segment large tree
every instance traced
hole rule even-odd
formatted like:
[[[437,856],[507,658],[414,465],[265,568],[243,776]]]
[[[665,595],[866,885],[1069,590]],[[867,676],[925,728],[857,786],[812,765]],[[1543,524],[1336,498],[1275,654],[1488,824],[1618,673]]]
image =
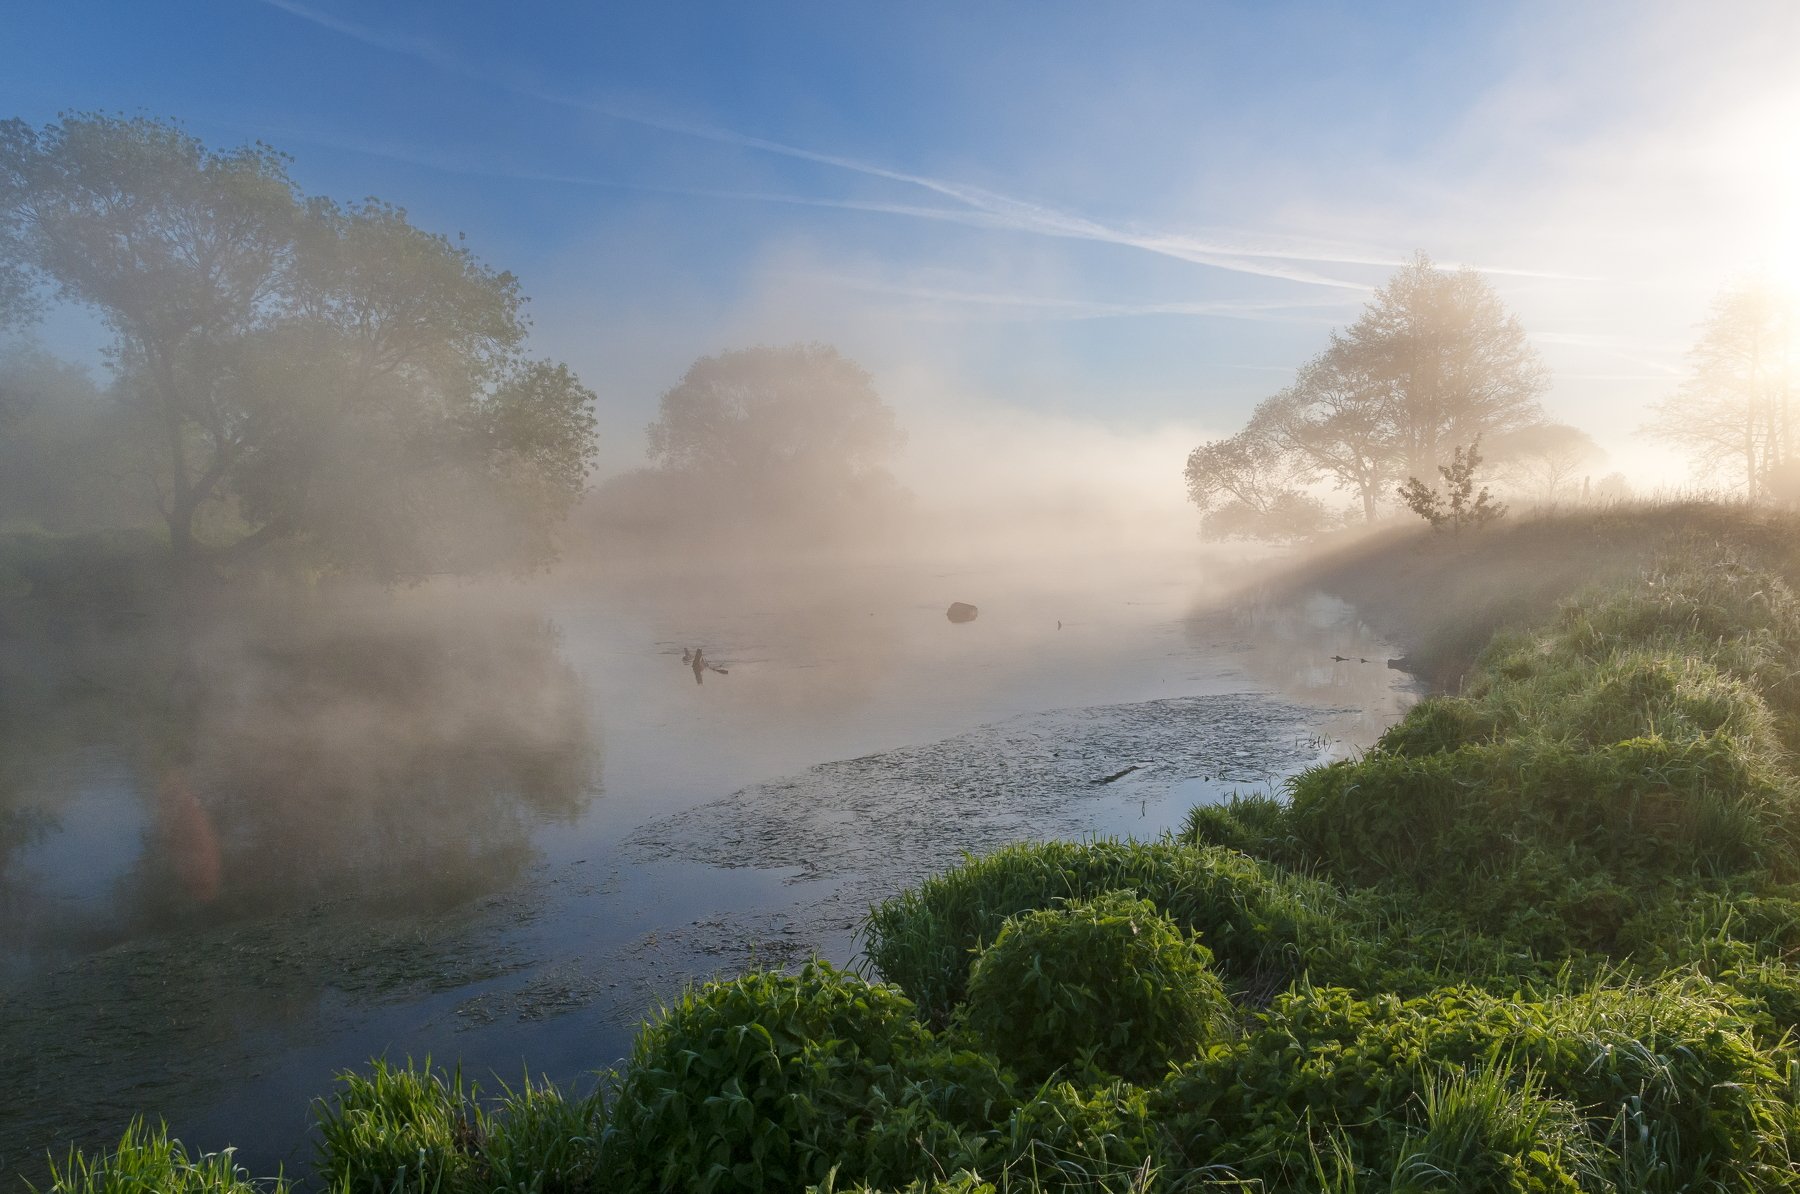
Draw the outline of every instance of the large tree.
[[[1368,521],[1403,477],[1432,475],[1460,444],[1543,421],[1538,399],[1548,385],[1548,375],[1520,326],[1483,278],[1471,269],[1440,270],[1421,253],[1380,288],[1360,317],[1344,331],[1334,333],[1326,350],[1300,368],[1293,385],[1259,404],[1245,433],[1276,450],[1284,464],[1311,481],[1325,481],[1356,496]]]
[[[403,210],[373,201],[347,206],[303,195],[287,174],[287,159],[264,145],[214,152],[173,124],[82,114],[36,130],[17,120],[0,124],[0,295],[17,313],[45,295],[98,313],[113,334],[108,362],[154,462],[158,506],[179,562],[239,557],[275,539],[301,541],[324,562],[396,578],[542,560],[550,549],[546,530],[579,494],[592,449],[591,396],[564,367],[523,357],[522,299],[512,275],[491,270],[460,245],[412,226]]]
[[[886,466],[905,439],[892,410],[880,397],[869,372],[831,346],[817,343],[737,349],[698,359],[661,398],[658,418],[648,429],[648,453],[654,467],[613,478],[597,489],[593,510],[599,526],[607,532],[687,545],[703,541],[768,548],[864,535],[902,515],[907,499]]]
[[[696,360],[677,385],[662,394],[658,420],[649,427],[649,455],[659,466],[675,470],[729,473],[753,484],[794,473],[810,478],[857,478],[883,466],[905,440],[891,408],[879,397],[869,373],[832,346],[814,343],[732,350]]]
[[[1725,478],[1742,487],[1750,498],[1799,496],[1792,476],[1800,462],[1800,442],[1796,442],[1796,390],[1800,368],[1800,324],[1794,300],[1763,281],[1747,281],[1730,287],[1717,298],[1689,357],[1689,376],[1675,394],[1657,405],[1650,432],[1686,450],[1702,471]]]

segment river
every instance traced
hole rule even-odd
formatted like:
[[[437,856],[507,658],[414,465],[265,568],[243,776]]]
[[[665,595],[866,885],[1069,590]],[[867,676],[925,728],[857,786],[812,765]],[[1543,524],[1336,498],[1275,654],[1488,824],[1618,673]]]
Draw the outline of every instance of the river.
[[[1269,790],[1302,766],[1367,745],[1414,700],[1414,687],[1349,607],[1321,595],[1275,602],[1242,588],[1239,556],[1124,553],[1032,557],[591,568],[510,584],[259,598],[255,614],[194,616],[178,627],[82,629],[10,653],[0,735],[0,1064],[12,1080],[0,1103],[0,1173],[40,1173],[44,1149],[113,1139],[134,1113],[162,1119],[193,1148],[233,1145],[253,1173],[306,1171],[310,1100],[371,1056],[456,1063],[490,1090],[530,1073],[577,1086],[625,1054],[640,1018],[689,980],[819,956],[854,963],[857,923],[870,904],[971,851],[1019,840],[1115,833],[1150,838],[1179,825],[1188,808],[1238,790]],[[974,622],[947,621],[952,600],[979,606]],[[718,671],[683,662],[695,646]]]

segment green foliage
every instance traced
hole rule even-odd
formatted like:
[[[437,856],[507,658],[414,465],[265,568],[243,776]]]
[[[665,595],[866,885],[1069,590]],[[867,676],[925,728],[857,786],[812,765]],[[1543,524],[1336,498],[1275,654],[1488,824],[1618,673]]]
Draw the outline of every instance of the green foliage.
[[[1353,1128],[1336,1139],[1354,1171],[1421,1179],[1430,1168],[1450,1168],[1457,1188],[1540,1190],[1604,1187],[1622,1189],[1762,1188],[1765,1182],[1784,1182],[1797,1125],[1788,1073],[1792,1055],[1760,1049],[1733,1017],[1738,1002],[1726,987],[1692,981],[1591,989],[1541,1000],[1448,987],[1416,1001],[1305,987],[1277,999],[1254,1032],[1192,1065],[1159,1092],[1157,1113],[1172,1133],[1245,1177],[1261,1178],[1277,1188],[1302,1181],[1315,1167],[1309,1127],[1325,1114],[1331,1127]]]
[[[605,1117],[601,1093],[571,1099],[546,1082],[535,1084],[527,1077],[517,1091],[508,1089],[496,1106],[484,1106],[474,1086],[430,1066],[394,1066],[377,1059],[367,1075],[345,1072],[332,1101],[318,1105],[318,1174],[334,1194],[573,1194],[598,1188]]]
[[[1003,1100],[1006,1088],[991,1063],[936,1042],[900,993],[812,962],[797,977],[760,973],[690,991],[640,1034],[612,1104],[607,1157],[615,1188],[629,1190],[745,1191],[795,1189],[825,1181],[835,1168],[843,1180],[909,1180],[917,1173],[921,1153],[959,1148],[955,1134],[939,1125],[989,1117]]]
[[[1580,1190],[1583,1178],[1593,1176],[1595,1150],[1583,1134],[1576,1108],[1564,1101],[1543,1096],[1541,1083],[1529,1074],[1519,1082],[1502,1066],[1435,1074],[1427,1080],[1420,1097],[1425,1125],[1403,1145],[1394,1172],[1407,1186],[1449,1185],[1463,1191]]]
[[[602,1090],[580,1098],[566,1096],[549,1082],[533,1083],[528,1074],[518,1089],[506,1089],[499,1106],[483,1115],[481,1137],[481,1189],[492,1194],[580,1194],[597,1188],[602,1165],[601,1145],[605,1122],[605,1106]]]
[[[1423,756],[1485,741],[1491,737],[1493,729],[1481,708],[1471,701],[1454,697],[1430,696],[1417,703],[1407,716],[1383,734],[1376,746],[1377,753],[1409,757]]]
[[[1437,468],[1446,486],[1441,494],[1414,476],[1398,489],[1398,496],[1407,508],[1428,522],[1435,531],[1448,527],[1453,532],[1459,532],[1466,527],[1480,528],[1504,515],[1505,505],[1491,501],[1489,490],[1485,486],[1477,493],[1474,489],[1474,475],[1481,462],[1478,437],[1465,449],[1460,445],[1455,448],[1452,462]]]
[[[877,972],[904,990],[933,1024],[944,1024],[964,994],[975,952],[996,939],[1008,917],[1121,890],[1139,893],[1183,930],[1205,940],[1227,985],[1265,985],[1272,975],[1293,976],[1300,960],[1326,944],[1339,931],[1331,912],[1340,899],[1333,889],[1227,850],[1194,850],[1175,845],[1100,840],[1082,844],[1054,842],[1009,846],[938,875],[873,909],[864,926],[866,956]]]
[[[190,1158],[181,1142],[169,1137],[165,1124],[153,1129],[136,1119],[127,1128],[117,1146],[91,1156],[72,1150],[63,1164],[50,1163],[50,1183],[40,1194],[285,1194],[289,1185],[279,1178],[266,1182],[253,1181],[233,1162],[231,1149]]]
[[[1212,953],[1194,937],[1184,933],[1151,903],[1128,892],[1110,892],[1090,900],[1077,900],[1010,918],[975,962],[969,978],[965,1012],[969,1028],[1002,1060],[1028,1078],[1042,1078],[1067,1066],[1091,1067],[1140,1082],[1154,1080],[1170,1064],[1190,1056],[1226,1029],[1227,1001],[1211,967]]]
[[[318,1173],[335,1189],[350,1194],[398,1194],[402,1191],[452,1191],[467,1188],[480,1144],[480,1116],[474,1102],[474,1091],[466,1087],[459,1072],[450,1077],[429,1067],[395,1066],[378,1059],[367,1076],[348,1071],[339,1075],[339,1089],[330,1103],[322,1103],[318,1110]]]
[[[262,144],[216,152],[173,123],[73,113],[38,130],[16,120],[0,123],[0,292],[26,277],[66,304],[84,307],[106,323],[121,415],[110,433],[139,457],[173,556],[184,566],[240,560],[275,541],[305,553],[314,564],[395,579],[543,563],[554,551],[548,531],[579,495],[593,454],[592,396],[565,367],[522,357],[526,327],[516,278],[488,267],[458,243],[413,226],[402,209],[373,200],[346,206],[299,192],[284,156]]]
[[[1221,846],[1244,853],[1272,857],[1280,850],[1273,837],[1282,831],[1286,814],[1285,802],[1260,793],[1231,795],[1224,803],[1195,806],[1187,815],[1180,839],[1193,846]]]

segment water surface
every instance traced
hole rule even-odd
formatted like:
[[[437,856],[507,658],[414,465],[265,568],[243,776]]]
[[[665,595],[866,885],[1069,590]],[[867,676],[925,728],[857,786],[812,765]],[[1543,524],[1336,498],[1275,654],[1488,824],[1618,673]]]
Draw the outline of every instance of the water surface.
[[[1239,565],[1221,557],[1089,556],[1061,559],[618,567],[517,585],[275,598],[174,626],[74,629],[8,655],[0,747],[0,943],[8,1014],[0,1028],[0,1063],[31,1096],[0,1114],[0,1164],[30,1171],[44,1148],[114,1137],[131,1114],[161,1115],[195,1147],[235,1144],[255,1172],[305,1168],[309,1099],[368,1056],[459,1058],[470,1075],[540,1073],[574,1084],[623,1054],[642,1015],[688,979],[822,956],[853,962],[856,924],[870,903],[971,851],[1017,840],[1108,833],[1153,837],[1232,790],[1268,789],[1308,762],[1370,742],[1413,697],[1355,613],[1327,597],[1277,604],[1228,592]],[[956,599],[980,606],[976,622],[950,625],[943,610]],[[721,670],[696,677],[681,653],[696,646]]]

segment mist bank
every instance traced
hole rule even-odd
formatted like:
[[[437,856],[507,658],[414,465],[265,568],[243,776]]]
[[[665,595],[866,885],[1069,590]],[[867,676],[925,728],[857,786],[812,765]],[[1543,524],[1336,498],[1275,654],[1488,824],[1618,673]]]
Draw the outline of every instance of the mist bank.
[[[1662,560],[1712,552],[1741,554],[1792,582],[1800,576],[1800,515],[1741,499],[1618,500],[1589,507],[1550,507],[1517,511],[1475,533],[1437,533],[1416,522],[1392,524],[1369,533],[1323,542],[1311,551],[1270,555],[1258,574],[1258,584],[1288,596],[1321,589],[1351,603],[1382,636],[1406,648],[1403,665],[1441,691],[1455,691],[1491,637],[1500,629],[1532,626],[1552,616],[1558,603],[1586,586],[1636,581],[1650,574]]]

